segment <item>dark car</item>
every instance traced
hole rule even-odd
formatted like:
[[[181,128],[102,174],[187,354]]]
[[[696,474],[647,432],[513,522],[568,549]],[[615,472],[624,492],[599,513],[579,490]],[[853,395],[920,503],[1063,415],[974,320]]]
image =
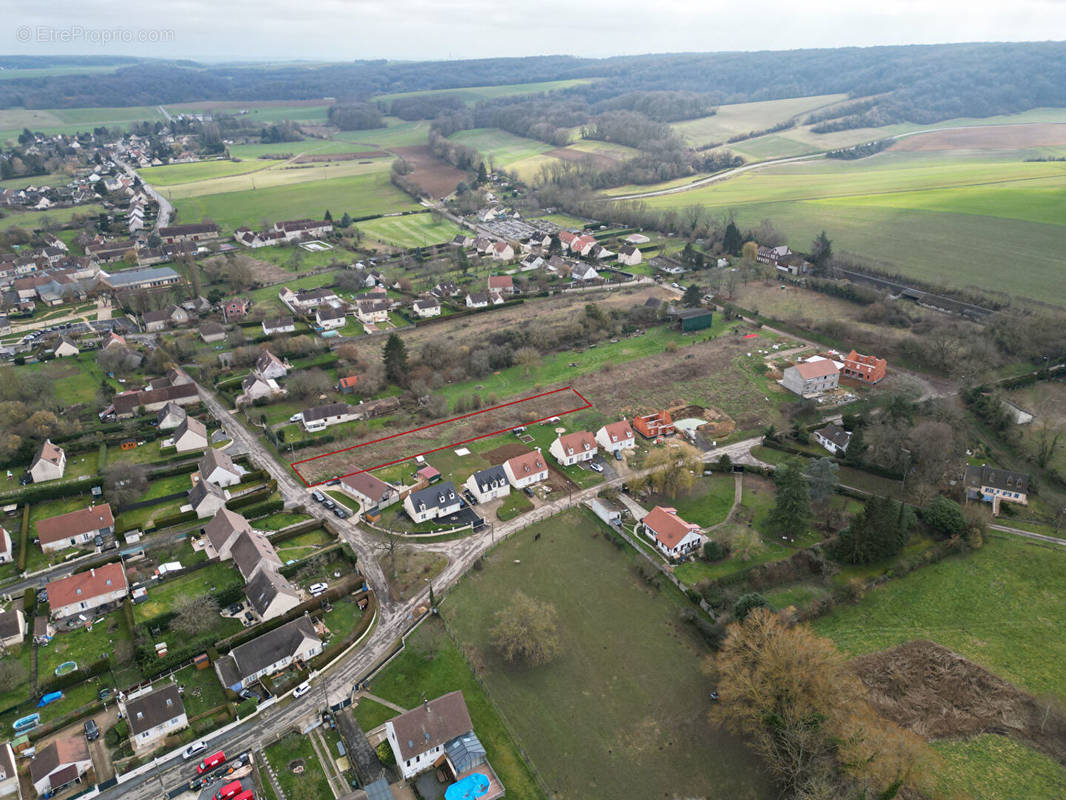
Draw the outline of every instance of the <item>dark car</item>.
[[[99,738],[100,734],[99,728],[94,720],[90,719],[84,723],[84,728],[86,739],[89,741],[93,741]]]
[[[98,548],[102,548],[104,543],[103,536],[97,533],[94,538],[94,546]]]
[[[523,491],[528,497],[533,498],[534,496],[534,492],[531,487],[527,486],[523,488]]]
[[[312,492],[312,499],[320,503],[324,502],[326,499],[325,495],[321,492],[316,490]]]
[[[327,498],[323,502],[324,507],[330,510],[336,509],[336,503],[332,500]]]
[[[342,508],[339,505],[333,509],[333,512],[338,518],[345,519],[348,517],[348,512]]]

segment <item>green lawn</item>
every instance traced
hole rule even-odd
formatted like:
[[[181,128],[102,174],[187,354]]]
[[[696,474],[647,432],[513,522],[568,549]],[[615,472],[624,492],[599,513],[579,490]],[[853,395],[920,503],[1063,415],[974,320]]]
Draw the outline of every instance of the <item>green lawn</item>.
[[[523,492],[514,488],[503,500],[496,511],[497,519],[504,521],[508,520],[533,509],[533,504]]]
[[[480,128],[461,131],[452,135],[450,139],[479,151],[487,159],[492,159],[497,168],[503,168],[522,160],[555,149],[550,145],[536,140],[518,136],[496,128]]]
[[[81,669],[103,658],[110,658],[115,643],[121,641],[129,641],[122,619],[122,610],[111,613],[94,624],[91,631],[83,627],[65,632],[59,632],[49,645],[38,650],[38,668],[39,680],[43,681],[53,677],[55,668],[67,661],[75,661]]]
[[[1028,800],[1054,800],[1061,798],[1066,781],[1066,769],[1054,760],[1030,747],[1006,737],[993,734],[984,734],[965,741],[937,741],[932,745],[942,759],[937,768],[937,787],[944,797],[966,797],[972,800],[1006,800],[1010,798],[1024,798]]]
[[[209,218],[225,228],[231,229],[244,225],[257,226],[261,220],[309,217],[320,218],[328,208],[337,219],[346,212],[355,217],[418,208],[410,198],[390,183],[388,171],[384,170],[356,176],[332,178],[328,180],[310,181],[247,191],[224,192],[176,200],[175,205],[185,223]]]
[[[141,169],[138,173],[144,181],[156,187],[171,186],[233,175],[245,174],[268,168],[274,162],[259,160],[235,161],[223,159],[191,163],[175,164]]]
[[[275,772],[282,791],[292,797],[328,798],[332,796],[331,788],[309,737],[292,732],[265,749],[265,755]],[[302,761],[305,768],[302,774],[295,774],[289,767],[294,761]]]
[[[385,217],[359,223],[355,226],[362,231],[366,237],[399,247],[413,247],[430,245],[450,241],[460,230],[455,224],[445,219],[435,222],[430,214],[416,214],[397,217]]]
[[[715,473],[714,475],[697,480],[692,489],[681,497],[675,498],[654,495],[641,503],[648,509],[658,505],[675,508],[680,516],[687,521],[706,527],[719,523],[725,520],[732,506],[735,492],[734,479],[732,474]]]
[[[230,587],[243,585],[243,581],[239,572],[231,562],[221,562],[197,570],[188,574],[165,580],[148,587],[148,600],[134,606],[135,618],[139,624],[144,624],[161,614],[174,611],[182,598],[216,594]],[[218,617],[214,625],[220,629],[234,626],[234,632],[241,627],[239,622]],[[229,634],[221,634],[220,638]]]
[[[355,719],[365,733],[377,727],[398,714],[395,710],[367,698],[360,698],[354,710]]]
[[[924,568],[869,592],[859,605],[841,607],[815,624],[817,631],[834,639],[845,652],[855,655],[889,648],[915,638],[927,638],[954,650],[1030,693],[1066,699],[1066,673],[1061,668],[1066,652],[1066,642],[1060,634],[1066,622],[1066,555],[1061,549],[1007,535],[991,534],[982,549],[966,557],[952,558]]]
[[[569,512],[527,529],[499,545],[485,560],[484,570],[470,572],[443,602],[441,613],[465,652],[475,661],[490,693],[553,792],[564,797],[655,797],[668,787],[671,794],[715,798],[755,798],[773,795],[761,769],[741,743],[707,721],[709,683],[698,667],[706,651],[678,619],[687,602],[671,585],[658,590],[648,587],[633,569],[640,557],[629,548],[618,550],[605,539],[603,525],[584,509]],[[562,652],[552,663],[532,670],[507,665],[492,646],[491,635],[495,612],[506,605],[517,589],[556,607]]]
[[[335,543],[335,539],[323,528],[318,528],[284,541],[275,543],[276,550],[284,562],[306,558],[319,549]],[[256,527],[259,528],[259,523],[255,522]]]
[[[727,104],[718,107],[714,115],[676,123],[672,126],[679,135],[693,145],[702,145],[714,142],[722,142],[735,135],[766,129],[801,114],[809,113],[815,109],[848,99],[846,94],[836,94],[736,104]]]
[[[222,687],[213,668],[199,670],[194,666],[189,666],[175,673],[174,677],[177,683],[185,687],[183,699],[187,714],[190,718],[222,705],[226,702]]]
[[[52,224],[57,225],[64,225],[72,220],[76,216],[86,218],[94,218],[105,211],[104,207],[98,204],[92,203],[72,207],[35,211],[26,211],[12,212],[0,219],[0,231],[15,227],[19,227],[29,231],[47,227]]]
[[[256,529],[263,530],[276,531],[289,526],[312,519],[309,515],[291,512],[281,511],[256,520],[255,525]]]
[[[373,97],[373,101],[388,101],[400,98],[441,94],[460,97],[469,104],[484,100],[502,97],[532,94],[561,90],[589,83],[596,79],[581,78],[577,79],[503,85],[482,86],[420,91],[378,95]]]

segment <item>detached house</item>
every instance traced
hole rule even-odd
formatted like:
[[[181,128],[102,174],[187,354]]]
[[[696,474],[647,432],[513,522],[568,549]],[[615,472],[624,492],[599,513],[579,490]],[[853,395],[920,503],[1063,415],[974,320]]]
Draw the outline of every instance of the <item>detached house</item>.
[[[845,358],[843,368],[841,372],[842,377],[854,379],[870,385],[878,383],[885,377],[887,370],[887,361],[871,355],[859,355],[853,348]]]
[[[503,464],[503,469],[509,481],[514,488],[521,489],[547,479],[548,475],[548,469],[546,461],[539,449],[511,458]]]
[[[68,338],[62,337],[54,350],[54,354],[56,358],[69,357],[75,356],[80,353],[80,349]]]
[[[262,328],[265,335],[274,335],[282,333],[291,333],[295,332],[295,324],[292,317],[273,317],[275,318],[264,319],[262,323]]]
[[[224,490],[214,484],[201,479],[188,493],[189,505],[196,514],[197,518],[202,519],[214,516],[220,509],[224,508],[228,497]]]
[[[495,466],[473,473],[464,484],[465,488],[476,498],[479,503],[483,503],[506,496],[510,493],[511,486],[506,473],[502,466]]]
[[[617,259],[619,263],[628,266],[635,266],[642,263],[642,252],[636,247],[632,245],[627,245],[620,248]]]
[[[666,507],[656,506],[641,521],[644,533],[663,554],[672,559],[678,558],[697,550],[701,546],[703,539],[699,532],[699,526],[685,521],[678,516],[675,509]]]
[[[673,434],[675,429],[671,414],[665,409],[654,413],[634,417],[632,425],[645,438],[652,439]]]
[[[234,463],[229,455],[223,451],[211,448],[204,455],[198,463],[198,467],[201,479],[222,487],[232,486],[240,482],[242,473]]]
[[[446,744],[471,731],[473,726],[461,691],[455,691],[420,705],[386,722],[386,737],[396,758],[397,766],[406,780],[433,768],[444,757]]]
[[[273,675],[295,663],[308,661],[322,652],[322,643],[309,617],[299,617],[246,643],[233,648],[230,653],[215,661],[215,669],[223,685],[234,691],[239,691],[265,676]]]
[[[596,434],[596,443],[608,451],[617,451],[635,447],[636,442],[633,430],[628,420],[622,420],[601,427]]]
[[[242,380],[242,393],[241,398],[243,402],[253,402],[258,399],[274,397],[284,392],[275,379],[265,377],[257,370],[253,370]]]
[[[239,536],[244,533],[249,533],[253,530],[247,519],[238,513],[223,507],[216,512],[212,518],[202,529],[202,533],[205,537],[206,551],[210,557],[216,557],[222,561],[230,559],[232,548]]]
[[[158,412],[157,419],[157,426],[159,430],[169,430],[177,427],[187,418],[187,413],[183,407],[173,402],[169,402]]]
[[[435,484],[426,488],[410,493],[404,500],[404,508],[409,517],[416,523],[421,523],[436,518],[448,516],[458,511],[461,507],[461,499],[456,491],[453,483],[449,481]]]
[[[202,324],[199,328],[199,334],[202,340],[206,343],[212,343],[224,340],[226,336],[226,330],[220,323],[213,321],[209,321]]]
[[[496,242],[490,247],[490,252],[494,260],[507,261],[513,259],[515,254],[512,246],[506,242]]]
[[[175,428],[172,443],[178,453],[200,450],[207,448],[209,443],[206,425],[194,417],[188,416]]]
[[[359,502],[364,511],[387,507],[398,500],[398,493],[396,488],[367,472],[359,472],[340,479],[340,489]]]
[[[305,428],[308,432],[319,431],[333,425],[357,420],[361,417],[357,408],[343,403],[335,403],[322,406],[313,407],[302,412],[302,421]]]
[[[116,562],[49,582],[47,588],[51,616],[57,620],[113,603],[120,602],[128,593],[128,585],[122,563]]]
[[[172,683],[154,691],[150,688],[138,694],[131,695],[120,701],[120,706],[123,710],[129,727],[129,738],[135,752],[142,753],[155,749],[168,735],[188,727],[188,720],[180,692],[177,685]]]
[[[18,646],[22,643],[26,630],[25,616],[22,608],[16,605],[7,610],[0,612],[0,647],[7,649]],[[1,791],[0,796],[3,796]]]
[[[431,295],[424,295],[413,302],[412,308],[415,314],[421,318],[429,318],[436,317],[441,315],[441,306],[439,300],[435,297]]]
[[[594,459],[597,453],[597,445],[595,437],[590,432],[581,431],[558,436],[550,446],[549,451],[554,458],[562,465],[569,466],[577,463],[590,461]]]
[[[387,322],[389,311],[391,304],[387,299],[361,299],[356,302],[356,316],[359,321],[365,324],[379,324]]]
[[[110,535],[114,529],[114,519],[110,505],[105,503],[56,516],[38,520],[36,526],[38,539],[43,552],[54,552],[71,547],[93,543],[96,536]]]
[[[257,359],[256,364],[256,368],[263,377],[275,379],[286,377],[289,365],[268,350],[264,350]]]
[[[826,358],[818,361],[801,362],[785,369],[780,384],[794,393],[803,397],[812,397],[837,388],[839,383],[839,371],[834,363]]]
[[[66,459],[64,450],[46,439],[39,449],[29,469],[30,474],[34,483],[39,483],[62,478],[65,471]]]
[[[341,308],[335,307],[331,305],[324,304],[319,306],[315,309],[315,319],[317,326],[324,330],[332,330],[343,327],[346,323],[346,312]]]
[[[1006,502],[1028,505],[1028,489],[1030,478],[1029,474],[983,466],[967,466],[964,481],[968,499],[975,499],[992,504],[993,514],[998,516],[1001,503]]]
[[[244,592],[247,600],[261,621],[267,621],[282,616],[301,604],[301,598],[297,589],[274,569],[264,569],[257,572],[246,584]]]
[[[813,433],[813,437],[822,447],[835,456],[840,456],[844,455],[850,442],[851,434],[842,428],[834,424],[828,424],[823,428],[818,430]]]
[[[501,276],[489,276],[488,281],[488,290],[497,292],[503,294],[513,294],[515,289],[512,277],[509,275]]]
[[[75,733],[68,735],[62,735],[54,741],[40,749],[34,756],[29,765],[30,780],[39,797],[53,796],[75,783],[80,783],[82,778],[92,766],[88,745],[83,735]]]
[[[570,276],[573,280],[580,281],[591,281],[599,279],[599,274],[591,265],[583,263],[576,263],[571,266]]]

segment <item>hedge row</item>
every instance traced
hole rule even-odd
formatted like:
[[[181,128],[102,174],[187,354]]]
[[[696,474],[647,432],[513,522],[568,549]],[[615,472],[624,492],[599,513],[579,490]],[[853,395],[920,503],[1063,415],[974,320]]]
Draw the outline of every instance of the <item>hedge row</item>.
[[[249,519],[253,519],[259,517],[264,517],[284,509],[284,501],[280,498],[241,508],[242,509],[242,515]]]
[[[26,564],[30,539],[29,532],[30,525],[29,521],[30,517],[31,504],[28,500],[24,503],[19,540],[18,568],[20,573],[24,571]]]
[[[56,484],[44,484],[40,486],[32,486],[8,492],[0,495],[0,503],[6,503],[14,501],[30,504],[77,495],[87,495],[91,487],[99,482],[99,476],[87,476],[87,477]]]
[[[100,674],[109,669],[110,664],[108,659],[104,658],[94,662],[84,669],[80,668],[61,676],[55,676],[50,680],[38,682],[38,694],[42,696],[53,691],[59,691],[80,684],[92,677]]]
[[[358,625],[347,635],[342,638],[337,637],[317,656],[311,659],[310,666],[312,670],[319,670],[327,665],[349,646],[363,635],[372,623],[377,606],[376,597],[372,594],[367,594],[368,603],[363,616]]]

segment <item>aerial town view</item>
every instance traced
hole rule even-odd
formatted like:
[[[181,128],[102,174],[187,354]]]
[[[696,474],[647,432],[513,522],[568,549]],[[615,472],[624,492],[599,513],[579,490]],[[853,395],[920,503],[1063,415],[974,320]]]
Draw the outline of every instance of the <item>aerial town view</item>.
[[[714,3],[648,4],[338,3],[304,11],[274,3],[18,3],[6,2],[0,54],[0,800],[498,800],[1063,800],[1066,796],[1066,41],[1066,5],[1043,1],[854,5],[766,0],[740,15]]]

